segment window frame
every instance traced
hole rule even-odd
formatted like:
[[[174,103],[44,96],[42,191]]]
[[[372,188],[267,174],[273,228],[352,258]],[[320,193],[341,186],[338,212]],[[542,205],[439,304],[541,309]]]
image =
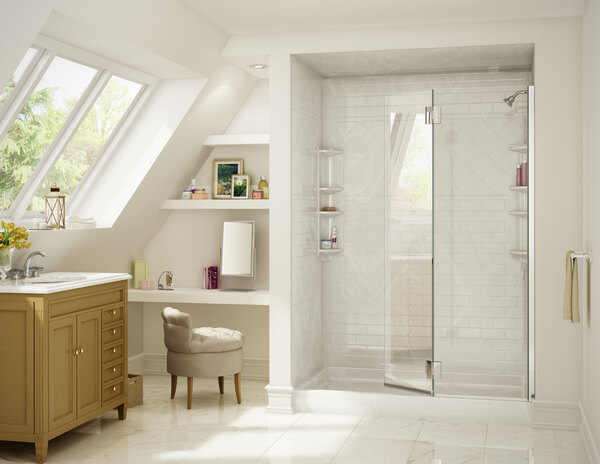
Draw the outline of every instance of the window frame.
[[[89,184],[101,172],[101,168],[111,156],[149,97],[158,82],[157,78],[121,64],[47,37],[39,35],[30,47],[38,51],[0,110],[0,141],[4,138],[55,57],[60,57],[96,70],[94,75],[54,139],[49,144],[29,178],[24,184],[8,210],[0,212],[0,219],[12,218],[14,220],[25,218],[39,217],[39,211],[31,211],[27,210],[35,194],[77,132],[79,128],[113,76],[118,77],[142,85],[118,123],[102,146],[94,161],[89,167],[70,196],[68,202],[71,215],[76,211]]]

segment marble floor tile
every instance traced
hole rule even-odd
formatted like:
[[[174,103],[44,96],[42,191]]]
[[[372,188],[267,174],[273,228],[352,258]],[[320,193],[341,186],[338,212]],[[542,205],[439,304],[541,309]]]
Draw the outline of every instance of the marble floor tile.
[[[493,448],[524,449],[528,449],[532,448],[539,449],[551,449],[555,448],[556,444],[554,431],[547,429],[537,429],[532,427],[518,426],[514,426],[502,424],[489,424],[487,434],[486,447]]]
[[[344,444],[332,462],[332,464],[406,464],[412,451],[415,442],[411,440],[395,440],[382,438],[364,437],[355,437],[353,434]]]
[[[423,425],[424,420],[416,420],[387,417],[364,417],[352,433],[352,437],[359,437],[382,438],[394,440],[416,440]]]
[[[433,464],[435,460],[439,460],[441,464],[483,464],[484,460],[485,448],[481,447],[465,446],[453,446],[428,442],[417,441],[414,446],[408,461],[409,464]]]
[[[425,421],[418,436],[418,441],[435,443],[439,445],[466,446],[484,447],[486,443],[487,424],[459,423],[461,424],[451,423],[435,422]]]

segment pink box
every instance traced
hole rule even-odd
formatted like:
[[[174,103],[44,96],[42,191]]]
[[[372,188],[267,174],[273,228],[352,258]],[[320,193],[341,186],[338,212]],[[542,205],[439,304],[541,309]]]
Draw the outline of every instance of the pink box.
[[[141,283],[141,289],[144,290],[153,290],[154,288],[154,281],[152,280],[142,280]]]

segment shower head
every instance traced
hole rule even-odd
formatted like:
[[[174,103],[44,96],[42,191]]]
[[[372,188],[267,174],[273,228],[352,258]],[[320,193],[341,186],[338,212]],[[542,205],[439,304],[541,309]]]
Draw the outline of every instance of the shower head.
[[[516,98],[519,94],[526,94],[527,92],[527,90],[519,90],[512,95],[506,98],[504,98],[504,102],[511,108]]]

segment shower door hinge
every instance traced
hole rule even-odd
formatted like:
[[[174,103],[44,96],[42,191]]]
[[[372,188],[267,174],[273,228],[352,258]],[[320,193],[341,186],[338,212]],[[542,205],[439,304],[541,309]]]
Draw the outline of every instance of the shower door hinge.
[[[441,362],[439,361],[426,360],[425,370],[427,379],[441,379],[442,375],[442,369]]]
[[[441,106],[426,106],[425,109],[425,124],[429,125],[432,124],[437,124],[441,123]]]

